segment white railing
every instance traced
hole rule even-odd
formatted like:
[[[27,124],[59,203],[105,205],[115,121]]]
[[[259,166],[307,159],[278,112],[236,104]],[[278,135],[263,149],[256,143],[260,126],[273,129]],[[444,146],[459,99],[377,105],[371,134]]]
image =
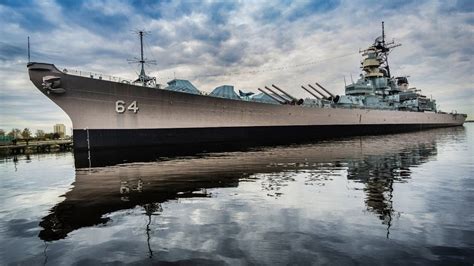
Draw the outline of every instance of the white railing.
[[[78,76],[91,78],[96,79],[105,80],[122,83],[127,83],[131,84],[133,81],[129,79],[107,75],[92,72],[69,69],[65,68],[61,70],[66,74],[68,74]]]

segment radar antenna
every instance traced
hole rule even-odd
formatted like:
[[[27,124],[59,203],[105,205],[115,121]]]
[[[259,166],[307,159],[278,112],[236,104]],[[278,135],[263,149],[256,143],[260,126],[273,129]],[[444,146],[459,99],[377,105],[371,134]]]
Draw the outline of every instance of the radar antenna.
[[[149,33],[142,30],[140,30],[136,33],[139,35],[140,41],[140,49],[141,53],[140,55],[140,59],[136,58],[134,59],[136,60],[128,60],[129,63],[140,63],[141,67],[141,70],[139,76],[138,74],[138,79],[135,80],[134,83],[141,83],[144,85],[143,86],[156,84],[156,78],[154,77],[147,76],[145,72],[144,65],[147,64],[156,64],[156,60],[148,60],[144,57],[143,40],[143,36]]]
[[[375,41],[374,45],[381,53],[382,58],[381,58],[384,65],[383,66],[387,71],[387,75],[389,78],[391,77],[389,64],[388,61],[388,55],[391,49],[395,48],[396,47],[401,46],[401,44],[396,44],[394,40],[390,42],[386,42],[385,39],[384,23],[382,20],[382,36],[378,37]]]

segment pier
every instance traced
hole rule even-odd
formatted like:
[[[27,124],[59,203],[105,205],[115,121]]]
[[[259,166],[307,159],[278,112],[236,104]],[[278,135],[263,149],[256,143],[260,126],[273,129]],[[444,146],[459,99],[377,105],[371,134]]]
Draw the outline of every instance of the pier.
[[[26,143],[19,143],[15,145],[6,145],[0,146],[0,154],[5,155],[10,155],[32,153],[45,153],[55,151],[63,151],[72,150],[73,144],[72,140],[51,140],[49,141],[37,141]]]

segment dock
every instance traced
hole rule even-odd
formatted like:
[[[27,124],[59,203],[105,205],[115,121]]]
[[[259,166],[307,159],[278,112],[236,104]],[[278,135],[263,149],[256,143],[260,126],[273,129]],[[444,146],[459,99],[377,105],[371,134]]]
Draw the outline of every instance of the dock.
[[[12,144],[8,145],[0,145],[0,154],[5,155],[12,155],[32,153],[45,153],[55,151],[63,151],[72,150],[73,146],[73,140],[51,140],[47,141],[32,141],[28,143],[19,143],[15,145]]]

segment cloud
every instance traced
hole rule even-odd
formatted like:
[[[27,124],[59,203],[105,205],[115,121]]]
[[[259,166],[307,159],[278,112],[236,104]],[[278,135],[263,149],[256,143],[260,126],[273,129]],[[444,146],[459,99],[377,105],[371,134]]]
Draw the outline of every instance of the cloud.
[[[26,47],[21,47],[13,45],[8,43],[2,42],[0,40],[0,60],[5,61],[9,61],[14,60],[21,56],[24,56],[27,51]]]
[[[474,14],[472,1],[317,1],[257,1],[158,1],[3,1],[0,5],[0,84],[2,104],[7,104],[10,111],[3,113],[0,126],[13,126],[18,120],[33,125],[54,119],[71,125],[64,113],[51,102],[35,91],[26,74],[26,37],[31,36],[32,60],[51,62],[61,67],[101,73],[133,79],[138,66],[128,64],[125,59],[132,59],[139,56],[139,43],[132,31],[144,29],[150,32],[145,38],[145,53],[148,58],[157,60],[157,66],[150,66],[146,69],[163,84],[173,77],[188,78],[202,90],[209,91],[222,84],[233,84],[237,89],[250,90],[273,83],[279,85],[298,97],[308,97],[298,85],[318,81],[339,95],[344,92],[344,78],[357,77],[360,72],[358,48],[366,48],[380,33],[380,22],[384,20],[388,39],[395,38],[403,44],[389,55],[393,75],[410,75],[410,83],[437,99],[442,109],[474,114],[471,104],[474,87],[473,59]],[[30,118],[31,112],[25,110],[23,103],[33,103],[38,111]]]

